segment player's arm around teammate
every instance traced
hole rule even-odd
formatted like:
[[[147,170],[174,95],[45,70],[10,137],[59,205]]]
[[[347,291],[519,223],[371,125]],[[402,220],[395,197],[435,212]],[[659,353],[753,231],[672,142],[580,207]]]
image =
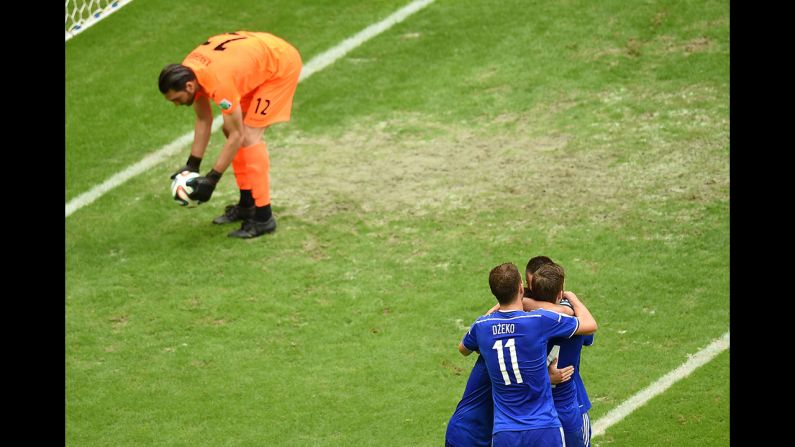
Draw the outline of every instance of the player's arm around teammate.
[[[580,324],[575,334],[582,335],[586,335],[595,333],[599,329],[596,321],[588,309],[572,291],[567,291],[562,294],[571,304],[574,310],[574,314],[579,320]]]
[[[523,297],[523,307],[524,311],[529,312],[538,309],[544,309],[564,314],[570,316],[575,316],[573,308],[562,304],[555,304],[544,301],[535,300],[534,298]],[[492,307],[486,314],[490,314],[499,309],[499,304]]]

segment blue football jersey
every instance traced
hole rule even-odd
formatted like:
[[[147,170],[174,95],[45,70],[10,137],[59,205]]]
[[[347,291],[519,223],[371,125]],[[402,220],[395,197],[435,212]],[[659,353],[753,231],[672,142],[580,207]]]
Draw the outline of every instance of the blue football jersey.
[[[492,383],[492,395],[494,403],[494,415],[493,432],[562,427],[553,402],[546,362],[548,340],[555,337],[570,338],[579,326],[577,318],[541,309],[530,312],[519,311],[499,312],[479,317],[473,324],[461,343],[468,349],[480,352],[486,363],[487,370]]]
[[[447,425],[446,438],[446,444],[455,447],[491,447],[491,442],[493,422],[493,411],[492,388],[483,356],[479,356],[471,372],[463,395]]]

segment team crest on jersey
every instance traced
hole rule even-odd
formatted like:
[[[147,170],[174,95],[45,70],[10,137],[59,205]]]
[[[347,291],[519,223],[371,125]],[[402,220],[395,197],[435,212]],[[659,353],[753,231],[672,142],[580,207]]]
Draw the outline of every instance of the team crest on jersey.
[[[227,110],[231,108],[232,107],[232,103],[228,100],[226,99],[222,99],[219,104],[220,108]]]

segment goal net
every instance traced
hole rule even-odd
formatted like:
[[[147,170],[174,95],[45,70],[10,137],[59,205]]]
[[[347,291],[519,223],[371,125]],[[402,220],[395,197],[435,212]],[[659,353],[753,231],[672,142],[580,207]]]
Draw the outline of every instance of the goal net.
[[[133,0],[65,0],[65,40],[68,40],[86,29],[119,9]]]

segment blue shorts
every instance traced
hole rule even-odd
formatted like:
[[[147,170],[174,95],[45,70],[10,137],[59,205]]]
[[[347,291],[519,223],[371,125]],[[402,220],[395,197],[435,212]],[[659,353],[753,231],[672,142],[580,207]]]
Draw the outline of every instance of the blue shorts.
[[[564,432],[560,426],[555,428],[548,428],[519,431],[503,431],[495,433],[492,438],[492,447],[507,447],[530,446],[563,447],[564,443]]]
[[[584,440],[584,434],[583,430],[578,430],[574,431],[564,431],[565,442],[565,447],[585,447]]]
[[[445,447],[471,447],[482,446],[491,447],[491,439],[486,439],[485,443],[475,439],[471,438],[455,438],[445,437]]]

